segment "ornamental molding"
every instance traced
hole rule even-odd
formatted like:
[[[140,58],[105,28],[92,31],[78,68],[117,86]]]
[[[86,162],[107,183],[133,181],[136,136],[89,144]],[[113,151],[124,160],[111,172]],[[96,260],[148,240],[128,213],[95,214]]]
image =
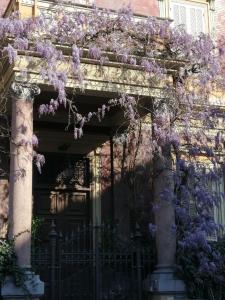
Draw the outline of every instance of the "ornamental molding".
[[[17,100],[22,100],[33,101],[35,96],[39,95],[41,90],[40,89],[37,85],[34,84],[22,83],[13,82],[11,86],[11,93],[13,97]]]

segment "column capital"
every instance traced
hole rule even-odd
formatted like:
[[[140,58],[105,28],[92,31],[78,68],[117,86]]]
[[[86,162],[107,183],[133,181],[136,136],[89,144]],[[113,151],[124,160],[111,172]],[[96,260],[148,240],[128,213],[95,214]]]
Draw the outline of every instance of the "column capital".
[[[33,101],[35,96],[39,95],[40,93],[40,88],[36,85],[35,84],[23,83],[13,82],[11,85],[11,92],[13,97],[19,100],[21,99],[29,101]]]

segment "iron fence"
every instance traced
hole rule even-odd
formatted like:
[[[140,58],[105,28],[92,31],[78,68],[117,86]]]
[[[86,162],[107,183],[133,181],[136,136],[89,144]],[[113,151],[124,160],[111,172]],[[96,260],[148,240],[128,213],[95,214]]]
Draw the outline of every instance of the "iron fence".
[[[145,295],[143,289],[143,281],[151,270],[152,264],[152,257],[151,248],[142,245],[139,233],[135,234],[134,238],[126,242],[121,239],[115,227],[108,225],[95,226],[89,225],[77,226],[70,234],[62,234],[58,232],[53,222],[49,236],[49,238],[46,242],[33,247],[32,256],[32,262],[34,270],[40,275],[45,284],[45,294],[43,299],[47,300],[135,300],[145,300]]]

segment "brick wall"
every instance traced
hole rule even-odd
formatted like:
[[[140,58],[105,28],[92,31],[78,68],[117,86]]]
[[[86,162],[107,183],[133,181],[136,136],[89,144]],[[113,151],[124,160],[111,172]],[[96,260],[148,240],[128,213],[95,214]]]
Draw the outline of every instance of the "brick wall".
[[[225,0],[215,0],[215,26],[217,37],[220,37],[221,35],[225,36]]]
[[[127,5],[130,3],[132,8],[137,14],[146,15],[159,16],[158,1],[156,0],[96,0],[96,2],[97,6],[111,9],[115,9],[115,10]],[[0,0],[0,16],[3,14],[10,0]]]
[[[140,137],[138,132],[132,136],[131,141],[125,144],[121,143],[114,143],[113,150],[114,179],[113,190],[113,197],[111,193],[112,192],[111,179],[110,153],[109,142],[102,145],[101,152],[101,195],[102,221],[107,223],[112,217],[112,197],[113,199],[114,215],[114,220],[118,222],[118,228],[122,238],[125,239],[129,237],[135,223],[136,222],[144,228],[147,228],[147,224],[152,221],[151,207],[152,199],[152,182],[151,178],[152,162],[151,141],[149,137],[151,134],[151,124],[146,122]],[[138,152],[136,152],[138,146]]]
[[[0,16],[3,14],[10,0],[0,0]]]
[[[96,0],[96,2],[97,6],[112,9],[118,9],[129,4],[131,4],[131,6],[134,12],[138,14],[144,15],[159,16],[159,14],[158,1],[156,0],[111,0]]]

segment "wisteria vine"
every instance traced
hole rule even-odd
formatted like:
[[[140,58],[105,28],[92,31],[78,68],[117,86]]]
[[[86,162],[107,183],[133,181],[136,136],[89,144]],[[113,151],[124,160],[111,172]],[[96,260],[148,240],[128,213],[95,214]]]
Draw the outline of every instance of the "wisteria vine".
[[[207,240],[207,236],[220,232],[222,228],[215,223],[211,212],[223,195],[212,192],[209,188],[209,179],[216,182],[221,176],[223,162],[223,153],[225,140],[223,135],[224,121],[224,114],[221,109],[222,101],[218,105],[212,99],[218,99],[219,92],[224,93],[225,82],[224,69],[225,53],[221,40],[218,44],[212,40],[209,35],[201,34],[197,37],[187,34],[182,27],[175,28],[167,21],[151,17],[141,18],[134,16],[131,10],[126,8],[114,13],[94,7],[88,10],[79,9],[69,10],[58,3],[53,11],[43,12],[37,18],[21,19],[17,12],[8,17],[0,19],[1,61],[7,59],[12,66],[22,57],[29,62],[35,57],[40,58],[40,75],[43,81],[53,86],[56,92],[56,97],[46,104],[40,104],[39,111],[40,117],[47,114],[53,116],[62,105],[69,114],[69,126],[74,126],[74,139],[82,138],[84,126],[94,117],[100,122],[114,106],[123,109],[127,128],[123,138],[129,139],[129,134],[139,128],[142,114],[150,114],[153,134],[148,136],[152,153],[160,154],[165,143],[171,146],[173,159],[175,188],[173,201],[176,209],[177,218],[175,226],[179,237],[179,249],[201,249],[198,259],[199,265],[198,271],[213,276],[219,272],[219,253],[214,251]],[[69,89],[68,81],[72,79],[78,87],[72,93],[80,93],[84,88],[85,75],[82,66],[83,61],[90,61],[100,68],[115,63],[121,68],[141,70],[149,91],[160,83],[160,92],[158,97],[149,100],[150,105],[143,105],[140,97],[122,92],[94,111],[84,115],[79,111]],[[39,168],[44,162],[43,157],[36,153],[36,162]],[[196,216],[190,216],[190,202],[195,204]],[[29,68],[20,70],[24,80],[28,78]],[[201,159],[205,161],[211,168],[202,167]],[[33,143],[38,144],[36,136]],[[224,278],[219,278],[224,285]],[[205,256],[206,252],[211,255]]]

